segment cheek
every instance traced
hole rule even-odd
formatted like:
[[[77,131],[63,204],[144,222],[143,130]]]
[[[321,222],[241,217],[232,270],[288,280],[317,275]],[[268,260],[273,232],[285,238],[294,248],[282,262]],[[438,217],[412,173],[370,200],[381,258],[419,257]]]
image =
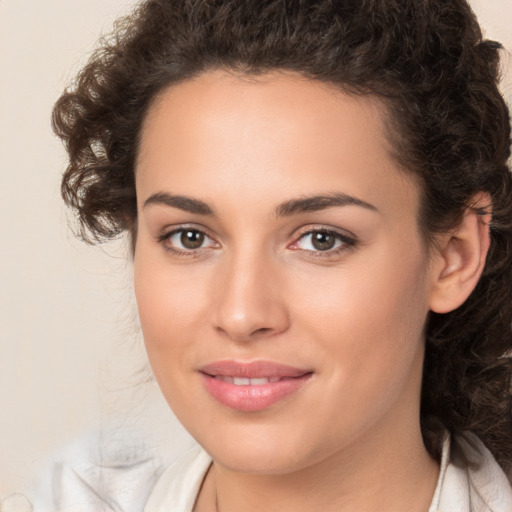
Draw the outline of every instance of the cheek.
[[[301,331],[310,330],[309,338],[315,340],[329,364],[328,369],[337,382],[349,383],[353,390],[357,390],[352,396],[372,395],[376,399],[380,393],[398,392],[399,384],[404,382],[422,351],[424,325],[428,311],[425,277],[425,260],[420,248],[409,247],[409,252],[399,253],[390,249],[379,251],[367,258],[353,259],[354,265],[348,264],[322,276],[317,275],[308,282],[302,282],[300,287],[309,293],[293,293],[301,299],[295,302],[295,318],[302,322]]]
[[[428,306],[426,283],[426,266],[423,256],[418,249],[417,254],[411,251],[409,257],[398,258],[393,250],[382,250],[364,257],[355,258],[346,265],[306,274],[299,280],[295,282],[294,303],[303,310],[302,314],[310,319],[322,331],[340,330],[353,335],[367,330],[380,332],[384,335],[411,324],[416,325],[420,317],[425,316]]]
[[[192,335],[196,334],[206,323],[205,301],[208,296],[205,279],[189,266],[170,266],[164,253],[160,254],[148,251],[143,246],[136,249],[134,265],[134,286],[141,326],[149,358],[156,375],[160,367],[164,368],[179,363],[182,357],[181,352],[189,342]]]
[[[201,297],[206,295],[189,276],[185,276],[183,272],[170,271],[168,263],[142,258],[135,259],[134,272],[134,286],[142,331],[147,354],[155,378],[171,409],[182,417],[184,411],[188,414],[199,417],[201,412],[195,403],[190,401],[189,393],[182,390],[191,392],[190,381],[191,373],[194,366],[194,352],[189,348],[199,336],[204,326],[205,317]]]

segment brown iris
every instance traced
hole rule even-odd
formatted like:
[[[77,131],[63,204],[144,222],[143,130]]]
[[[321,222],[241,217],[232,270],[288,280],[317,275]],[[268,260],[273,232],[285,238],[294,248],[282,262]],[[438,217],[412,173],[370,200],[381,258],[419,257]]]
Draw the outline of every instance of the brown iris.
[[[326,251],[331,249],[335,246],[336,238],[333,234],[326,232],[321,231],[317,231],[312,233],[312,238],[311,242],[314,248],[320,251]]]
[[[205,237],[204,233],[196,230],[184,230],[181,234],[180,241],[183,247],[190,250],[197,249],[201,247],[204,241]]]

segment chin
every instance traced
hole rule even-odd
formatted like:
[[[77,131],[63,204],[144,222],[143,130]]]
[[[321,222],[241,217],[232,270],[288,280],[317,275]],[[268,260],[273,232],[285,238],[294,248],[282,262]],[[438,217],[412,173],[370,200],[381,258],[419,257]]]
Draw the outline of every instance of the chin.
[[[292,473],[308,466],[307,461],[301,462],[301,458],[296,452],[288,453],[278,453],[268,450],[240,450],[232,447],[227,450],[222,450],[217,446],[215,452],[210,454],[215,462],[230,471],[238,473],[266,475],[282,475]]]
[[[217,463],[229,470],[240,473],[263,474],[271,475],[286,474],[302,469],[314,463],[316,450],[311,446],[296,432],[291,436],[288,428],[279,427],[257,426],[252,425],[253,428],[228,428],[223,432],[218,431],[209,435],[197,435],[196,439]]]

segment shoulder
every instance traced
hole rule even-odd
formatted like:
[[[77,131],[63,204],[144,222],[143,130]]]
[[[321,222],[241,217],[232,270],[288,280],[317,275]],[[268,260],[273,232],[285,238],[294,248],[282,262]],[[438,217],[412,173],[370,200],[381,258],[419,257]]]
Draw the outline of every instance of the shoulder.
[[[127,512],[142,512],[152,488],[168,462],[157,455],[155,450],[138,433],[124,430],[109,434],[107,440],[103,432],[94,432],[75,441],[53,456],[41,473],[29,495],[35,512],[53,512],[71,510],[78,512],[100,512],[104,511]]]
[[[476,436],[470,433],[464,433],[463,435],[447,436],[443,452],[443,458],[436,496],[430,512],[444,512],[456,510],[471,512],[510,512],[512,508],[512,488],[509,480],[490,452]]]
[[[186,453],[164,471],[158,480],[149,497],[145,510],[145,512],[165,512],[171,510],[177,510],[185,512],[192,511],[196,498],[206,474],[211,465],[212,461],[209,455],[199,446],[195,446]]]

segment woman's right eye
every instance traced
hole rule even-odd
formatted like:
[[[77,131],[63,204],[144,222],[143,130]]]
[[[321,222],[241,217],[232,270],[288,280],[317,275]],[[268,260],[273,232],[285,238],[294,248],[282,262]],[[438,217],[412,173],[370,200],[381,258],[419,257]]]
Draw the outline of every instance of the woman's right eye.
[[[161,242],[168,251],[180,254],[189,253],[210,247],[216,247],[217,243],[202,231],[194,228],[180,228],[165,234],[159,237],[159,242]]]

